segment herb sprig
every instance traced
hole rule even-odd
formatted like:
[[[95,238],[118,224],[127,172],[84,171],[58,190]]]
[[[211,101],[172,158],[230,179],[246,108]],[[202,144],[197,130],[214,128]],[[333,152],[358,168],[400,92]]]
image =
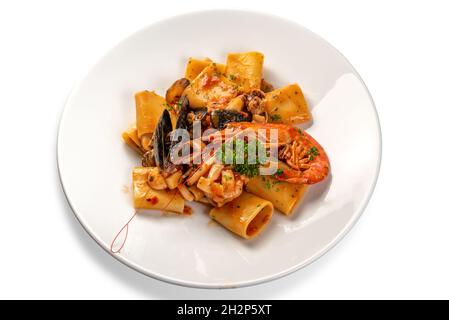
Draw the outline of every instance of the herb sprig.
[[[265,157],[260,155],[256,156],[254,163],[250,163],[248,158],[250,153],[255,155],[255,151],[259,149],[259,140],[254,140],[247,142],[243,140],[237,139],[222,145],[221,149],[217,153],[218,158],[225,164],[229,164],[232,165],[234,171],[238,174],[248,176],[246,177],[251,178],[259,175],[259,171],[260,165],[266,162]],[[226,154],[227,145],[230,148],[232,145],[232,153]]]
[[[308,154],[310,162],[311,160],[312,162],[315,158],[315,157],[319,155],[319,152],[317,148],[315,147],[311,147],[307,154]]]
[[[274,114],[270,116],[270,118],[272,122],[276,122],[281,120],[281,116],[278,114]]]

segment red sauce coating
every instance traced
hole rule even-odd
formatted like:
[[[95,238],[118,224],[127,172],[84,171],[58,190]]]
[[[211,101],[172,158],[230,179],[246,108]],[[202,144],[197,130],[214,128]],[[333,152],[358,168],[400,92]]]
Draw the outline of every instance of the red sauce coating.
[[[151,202],[152,205],[154,205],[158,203],[159,201],[159,200],[155,195],[154,197],[148,198],[147,197],[146,201]]]
[[[192,213],[192,208],[188,206],[185,206],[183,210],[183,214],[187,215],[191,215]]]

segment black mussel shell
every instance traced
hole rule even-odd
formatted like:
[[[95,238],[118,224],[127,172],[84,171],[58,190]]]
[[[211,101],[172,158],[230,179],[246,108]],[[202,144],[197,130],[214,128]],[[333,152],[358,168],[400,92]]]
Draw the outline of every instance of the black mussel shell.
[[[168,111],[164,110],[162,115],[156,127],[155,136],[153,140],[153,151],[155,163],[159,168],[164,169],[168,166],[169,162],[168,157],[169,157],[170,143],[170,138],[169,136],[172,130],[173,130],[170,115]]]
[[[217,129],[221,130],[225,128],[226,124],[232,122],[248,122],[252,121],[252,115],[247,113],[233,110],[218,109],[211,112],[211,118],[212,126]]]

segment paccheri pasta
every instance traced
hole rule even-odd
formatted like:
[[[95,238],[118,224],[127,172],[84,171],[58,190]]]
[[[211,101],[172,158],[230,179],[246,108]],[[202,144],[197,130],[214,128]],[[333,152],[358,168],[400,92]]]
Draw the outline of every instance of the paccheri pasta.
[[[310,121],[312,117],[302,91],[296,83],[277,89],[263,78],[264,54],[257,52],[229,53],[225,66],[208,59],[188,59],[184,78],[176,80],[163,97],[146,90],[136,93],[136,123],[130,126],[122,135],[123,140],[140,155],[142,165],[133,169],[134,208],[142,210],[158,210],[182,213],[188,212],[186,203],[193,201],[211,206],[210,217],[229,230],[245,239],[250,239],[258,236],[270,222],[274,208],[287,215],[291,214],[309,186],[325,179],[329,172],[329,161],[323,148],[307,133],[294,125]]]

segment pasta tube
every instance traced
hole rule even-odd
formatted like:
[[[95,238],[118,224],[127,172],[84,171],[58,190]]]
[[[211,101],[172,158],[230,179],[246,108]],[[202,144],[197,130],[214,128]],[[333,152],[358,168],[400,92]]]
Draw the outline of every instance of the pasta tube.
[[[131,125],[126,131],[122,133],[122,137],[126,144],[139,153],[142,154],[144,153],[140,143],[140,141],[138,137],[136,124]]]
[[[220,73],[217,64],[212,63],[201,71],[201,72],[190,84],[185,90],[183,94],[188,98],[191,108],[201,108],[208,107],[221,108],[226,106],[233,98],[237,96],[238,91],[234,83]]]
[[[210,212],[210,217],[215,220],[226,228],[238,235],[246,239],[250,239],[256,237],[266,226],[272,217],[273,211],[273,206],[270,202],[249,193],[243,192],[241,196],[228,203],[221,207],[213,208]]]
[[[312,119],[307,103],[300,87],[296,84],[291,84],[287,86],[267,93],[265,103],[266,110],[272,122],[288,124],[297,124],[306,122]]]
[[[195,79],[206,67],[210,65],[213,61],[207,58],[202,60],[197,59],[193,58],[189,58],[186,68],[185,74],[185,78],[189,79],[191,81]],[[225,65],[216,63],[217,70],[218,72],[223,73],[224,73],[225,69]]]
[[[258,52],[245,52],[243,53],[232,53],[228,54],[227,58],[226,71],[226,76],[233,81],[243,88],[243,91],[248,91],[254,89],[260,89],[262,78],[263,73],[263,69],[264,55]]]
[[[270,176],[257,176],[250,179],[246,186],[247,191],[271,202],[274,206],[277,209],[286,215],[290,215],[295,205],[301,201],[308,187],[307,185],[293,184],[286,182],[282,182],[275,179]],[[280,168],[287,166],[279,161]]]
[[[148,150],[151,138],[152,135],[163,112],[165,108],[166,103],[164,98],[158,95],[154,92],[144,90],[135,94],[136,110],[136,121],[138,138],[140,139],[143,149]]]
[[[175,190],[155,190],[151,188],[148,183],[148,178],[149,174],[153,168],[149,167],[136,167],[133,171],[133,181],[134,203],[134,207],[137,209],[148,209],[169,211],[179,213],[183,213],[184,209],[184,198]]]

